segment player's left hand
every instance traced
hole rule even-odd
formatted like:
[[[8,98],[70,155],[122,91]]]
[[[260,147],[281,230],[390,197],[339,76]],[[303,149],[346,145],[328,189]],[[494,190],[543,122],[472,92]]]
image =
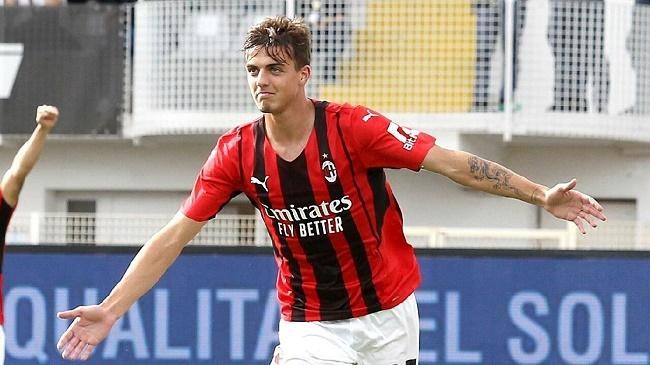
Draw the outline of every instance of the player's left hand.
[[[545,199],[544,209],[556,217],[573,222],[582,234],[586,233],[584,226],[585,222],[595,228],[598,224],[598,220],[605,221],[606,217],[603,212],[603,207],[593,198],[574,189],[577,184],[576,178],[568,182],[556,185],[545,193]]]
[[[59,111],[56,107],[48,105],[41,105],[37,107],[36,118],[36,122],[48,130],[48,131],[54,127],[58,120],[59,115]]]

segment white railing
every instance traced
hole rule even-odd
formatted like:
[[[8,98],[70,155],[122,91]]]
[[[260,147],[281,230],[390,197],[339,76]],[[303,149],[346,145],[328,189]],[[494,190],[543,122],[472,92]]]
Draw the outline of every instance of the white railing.
[[[573,249],[596,250],[650,250],[650,222],[630,221],[607,221],[594,230],[587,228],[588,232],[584,235],[580,234],[573,223],[567,222],[565,229],[534,229],[470,228],[428,227],[406,227],[405,231],[410,242],[417,247],[448,248],[488,248],[511,249]]]
[[[13,217],[7,233],[7,243],[12,244],[84,244],[140,246],[169,221],[171,217],[166,215],[101,214],[71,213],[31,213],[29,214],[17,214]],[[200,245],[245,246],[268,245],[269,240],[265,230],[256,216],[250,215],[230,215],[222,214],[208,223],[194,239],[191,244]]]
[[[425,227],[406,227],[405,232],[410,242],[417,247],[444,248],[497,248],[520,249],[577,249],[577,236],[575,230],[568,225],[566,229],[505,229],[471,228]]]
[[[611,250],[650,250],[650,223],[623,221],[609,221],[595,230],[590,230],[586,236],[580,235],[573,224],[568,224],[562,229],[464,228],[436,227],[406,227],[405,232],[410,243],[419,248],[488,248],[511,249],[588,249]],[[8,229],[7,238],[8,244],[75,244],[140,246],[166,224],[171,217],[163,215],[50,213],[15,214]],[[258,215],[230,215],[222,214],[208,223],[191,243],[195,245],[224,246],[270,246],[270,240],[266,230]]]

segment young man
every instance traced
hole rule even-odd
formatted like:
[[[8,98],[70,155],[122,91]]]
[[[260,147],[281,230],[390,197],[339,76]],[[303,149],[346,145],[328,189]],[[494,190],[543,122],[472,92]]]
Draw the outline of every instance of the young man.
[[[435,145],[433,137],[398,125],[377,113],[362,106],[341,105],[308,99],[305,94],[305,86],[311,75],[309,30],[302,21],[273,17],[251,28],[244,45],[249,87],[262,116],[223,135],[201,170],[191,194],[173,219],[147,242],[133,260],[122,279],[100,305],[84,306],[59,313],[61,319],[75,319],[56,345],[66,359],[87,359],[97,344],[106,337],[116,320],[157,282],[188,242],[235,195],[243,191],[259,210],[270,234],[279,271],[277,279],[278,298],[281,304],[280,343],[273,357],[272,364],[416,364],[418,353],[418,313],[413,293],[421,280],[413,249],[405,240],[399,208],[384,174],[383,167],[425,169],[442,174],[463,185],[542,206],[556,217],[573,221],[583,233],[585,223],[595,226],[598,219],[606,219],[599,204],[590,197],[574,190],[575,180],[549,189],[526,179],[498,165],[465,152],[447,150]]]
[[[3,297],[2,289],[3,281],[2,266],[7,228],[16,205],[24,182],[26,178],[36,163],[44,147],[48,134],[57,122],[59,113],[56,107],[45,105],[37,107],[36,116],[37,125],[31,136],[18,151],[14,158],[10,167],[4,174],[0,183],[0,274],[0,365],[4,364],[5,348],[4,322]]]

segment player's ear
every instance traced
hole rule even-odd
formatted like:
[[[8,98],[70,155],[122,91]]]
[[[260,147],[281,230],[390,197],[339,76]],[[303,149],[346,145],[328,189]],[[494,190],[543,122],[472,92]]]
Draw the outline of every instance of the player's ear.
[[[299,76],[300,80],[303,85],[307,83],[307,82],[311,76],[311,66],[309,65],[304,65],[299,71]]]

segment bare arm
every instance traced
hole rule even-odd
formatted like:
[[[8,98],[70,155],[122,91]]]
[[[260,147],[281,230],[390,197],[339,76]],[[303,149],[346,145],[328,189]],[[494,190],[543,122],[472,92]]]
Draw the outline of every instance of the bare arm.
[[[542,185],[534,183],[523,177],[496,163],[481,158],[463,151],[449,150],[435,145],[428,153],[423,163],[425,169],[441,174],[462,185],[486,192],[507,197],[516,198],[529,203],[541,206],[544,204],[544,195],[548,188]]]
[[[466,152],[446,149],[439,146],[433,146],[423,161],[423,167],[427,170],[441,174],[462,185],[493,194],[517,199],[542,207],[557,218],[573,221],[581,232],[585,233],[583,222],[584,221],[596,228],[598,219],[605,220],[602,207],[593,198],[574,189],[576,182],[575,178],[567,183],[557,185],[551,188],[534,182],[494,162],[486,160]]]
[[[20,192],[26,178],[36,163],[44,147],[47,136],[58,120],[59,113],[56,107],[46,105],[42,105],[37,108],[36,119],[37,125],[29,139],[23,144],[15,156],[10,167],[4,174],[0,183],[0,188],[3,194],[4,199],[10,206],[15,207],[17,203]]]
[[[111,292],[99,305],[78,307],[58,314],[60,319],[75,319],[60,339],[57,346],[62,352],[63,358],[73,360],[80,359],[84,360],[88,358],[95,346],[105,338],[116,321],[142,296],[154,286],[179,255],[187,243],[198,233],[205,223],[195,221],[178,212],[171,221],[150,239],[138,253],[132,261],[122,278],[115,286]]]
[[[170,222],[151,238],[134,258],[122,278],[100,305],[107,309],[118,317],[122,316],[132,305],[136,301],[157,283],[164,273],[180,254],[185,246],[201,229],[206,222],[197,222],[188,218],[181,212],[177,212]]]

